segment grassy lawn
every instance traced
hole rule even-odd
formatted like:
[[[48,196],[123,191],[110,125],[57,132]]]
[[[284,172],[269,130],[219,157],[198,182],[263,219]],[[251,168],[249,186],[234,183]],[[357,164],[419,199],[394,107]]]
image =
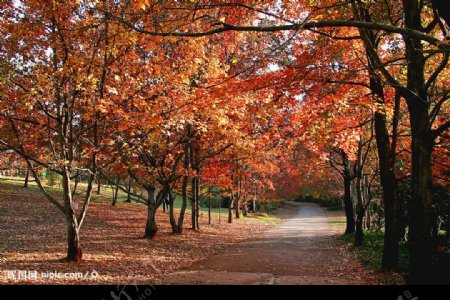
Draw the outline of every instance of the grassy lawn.
[[[381,284],[399,284],[399,275],[405,276],[409,263],[409,257],[408,250],[404,241],[400,242],[399,247],[399,262],[398,271],[399,273],[395,274],[392,272],[383,272],[381,269],[381,265],[384,241],[384,232],[380,231],[372,231],[364,230],[364,241],[361,247],[353,247],[354,239],[354,233],[352,234],[342,235],[340,238],[343,243],[359,254],[362,264],[368,268],[376,271],[380,275],[379,279]]]
[[[364,242],[362,246],[356,249],[361,253],[361,260],[363,264],[369,267],[374,269],[379,270],[381,265],[384,241],[384,232],[380,231],[369,231],[365,230],[364,233]],[[402,272],[408,268],[409,261],[409,257],[405,242],[403,240],[399,245],[399,268]],[[354,238],[354,234],[348,234],[341,237],[342,241],[349,246],[353,247]]]
[[[273,211],[267,214],[249,214],[249,217],[241,217],[242,220],[251,222],[260,223],[275,224],[279,223],[282,212]],[[109,202],[112,202],[113,194],[111,186],[107,185],[102,185],[100,195],[95,194],[97,186],[95,184],[93,194],[93,200],[101,200]],[[227,222],[228,214],[228,208],[211,208],[211,216],[219,219],[223,222]],[[22,186],[24,183],[24,178],[18,177],[0,176],[0,185],[2,181],[11,185],[12,186]],[[182,197],[177,194],[174,203],[175,212],[178,213],[182,205]],[[117,202],[125,202],[127,199],[127,194],[123,191],[119,189]],[[45,188],[52,192],[59,193],[63,188],[56,186],[51,186],[45,185]],[[78,183],[77,194],[81,194],[87,187],[86,183],[81,182]],[[200,206],[200,215],[204,217],[208,217],[208,207]],[[133,196],[131,196],[131,204],[136,205],[143,205]],[[30,177],[29,186],[37,188],[37,186],[32,177]],[[190,201],[188,201],[186,211],[190,211],[191,209]],[[235,214],[233,210],[233,219]],[[212,199],[212,203],[214,203],[214,199]],[[162,206],[160,208],[162,211]]]

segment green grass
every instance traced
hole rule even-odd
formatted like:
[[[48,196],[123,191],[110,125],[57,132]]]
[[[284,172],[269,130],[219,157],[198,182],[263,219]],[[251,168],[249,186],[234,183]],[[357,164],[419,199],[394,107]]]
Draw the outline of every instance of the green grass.
[[[19,186],[22,187],[24,182],[24,178],[20,177],[0,176],[0,185],[3,181],[5,183],[4,188],[9,189],[13,189]],[[96,194],[96,186],[95,184],[93,194],[93,200],[96,200],[112,202],[112,190],[110,186],[102,185],[100,196]],[[278,220],[274,213],[271,213],[267,216],[259,216],[256,218],[250,218],[242,217],[243,220],[259,223],[277,224]],[[211,208],[211,215],[216,217],[220,216],[225,219],[228,217],[228,208]],[[182,196],[176,196],[174,203],[174,207],[176,211],[180,211],[182,204]],[[125,202],[127,199],[127,194],[123,191],[119,189],[117,202]],[[77,194],[81,194],[87,188],[87,184],[81,181],[78,185]],[[45,185],[45,188],[50,191],[57,192],[63,191],[61,187],[55,186],[52,187]],[[29,186],[33,189],[38,189],[38,188],[32,177],[30,177]],[[208,207],[200,206],[200,214],[208,215]],[[131,203],[137,205],[142,204],[133,196],[131,196]],[[191,210],[190,200],[187,204],[187,211]],[[233,219],[235,213],[233,209]]]
[[[383,250],[384,240],[384,232],[380,231],[364,231],[364,241],[362,246],[357,248],[353,247],[354,239],[354,233],[345,235],[341,237],[342,242],[346,244],[352,248],[357,250],[361,255],[361,260],[364,265],[374,270],[381,271],[381,263]],[[404,242],[400,242],[399,247],[399,270],[403,271],[408,269],[409,259],[408,251]]]

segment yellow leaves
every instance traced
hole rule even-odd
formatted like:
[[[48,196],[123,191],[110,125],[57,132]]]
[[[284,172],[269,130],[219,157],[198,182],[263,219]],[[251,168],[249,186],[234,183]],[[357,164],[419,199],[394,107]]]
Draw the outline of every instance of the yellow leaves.
[[[228,119],[224,117],[219,117],[218,120],[218,124],[220,125],[224,125],[228,124]]]
[[[190,81],[187,75],[186,74],[182,74],[181,77],[181,81],[183,84],[190,85]]]
[[[239,60],[236,58],[232,58],[231,60],[231,64],[237,64]]]

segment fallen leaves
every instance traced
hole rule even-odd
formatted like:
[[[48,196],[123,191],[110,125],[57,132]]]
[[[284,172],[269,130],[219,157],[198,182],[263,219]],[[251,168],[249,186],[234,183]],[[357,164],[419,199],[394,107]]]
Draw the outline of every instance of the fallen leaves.
[[[234,220],[233,224],[227,224],[223,214],[220,225],[218,216],[213,215],[213,225],[207,225],[207,216],[200,216],[200,231],[194,231],[186,228],[183,235],[172,235],[167,213],[157,212],[157,221],[159,229],[157,240],[142,239],[146,217],[146,208],[142,205],[119,202],[115,208],[110,203],[100,198],[93,201],[81,232],[81,241],[83,253],[83,262],[76,264],[62,262],[66,254],[66,224],[59,211],[49,204],[34,187],[26,189],[19,186],[1,183],[0,188],[0,205],[2,213],[0,217],[0,284],[115,284],[132,281],[143,284],[158,283],[163,276],[180,268],[187,267],[193,263],[221,250],[228,245],[251,238],[272,226],[256,220]],[[94,271],[99,274],[94,278],[44,278],[40,276],[34,280],[18,280],[8,279],[8,272],[13,270],[37,271],[38,275],[49,272],[89,274]],[[185,219],[191,220],[188,213]],[[190,226],[187,220],[186,227]]]

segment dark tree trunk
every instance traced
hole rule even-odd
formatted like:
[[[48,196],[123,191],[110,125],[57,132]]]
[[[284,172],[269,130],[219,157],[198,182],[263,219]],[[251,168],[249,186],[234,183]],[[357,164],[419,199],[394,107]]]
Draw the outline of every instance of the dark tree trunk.
[[[74,187],[72,191],[72,198],[76,193],[79,181],[79,176],[76,176],[75,179]]]
[[[430,137],[427,125],[427,123],[419,120],[429,120],[425,110],[425,114],[420,112],[415,112],[411,120],[412,131],[414,132],[412,140],[412,195],[410,203],[408,207],[409,225],[409,244],[411,251],[411,260],[410,264],[411,270],[409,283],[424,283],[428,282],[430,274],[432,251],[432,196],[431,147],[429,141]],[[417,113],[423,117],[414,116]]]
[[[127,198],[126,201],[128,203],[132,202],[131,201],[131,179],[128,179],[126,183]]]
[[[200,228],[199,224],[200,210],[200,178],[197,176],[195,179],[196,185],[195,183],[196,193],[195,191],[196,199],[195,203],[196,207],[195,206],[196,213],[196,220],[195,218],[196,225],[196,229],[199,230]],[[198,175],[200,171],[200,170],[199,166],[197,169]]]
[[[174,203],[175,197],[173,193],[171,192],[168,193],[169,199],[169,217],[172,230],[172,233],[177,234],[179,234],[180,233],[179,226],[176,221],[174,213]]]
[[[347,234],[355,232],[355,222],[353,204],[351,197],[351,180],[349,176],[345,176],[344,179],[344,203],[346,218],[346,227],[345,234]]]
[[[69,262],[77,262],[81,261],[82,257],[82,253],[81,249],[79,232],[78,223],[74,206],[70,185],[70,175],[68,170],[66,169],[62,177],[62,182],[64,202],[64,209],[66,214],[67,228],[68,228],[67,235],[68,242],[67,249],[67,255],[66,260]]]
[[[233,197],[230,193],[228,207],[228,223],[232,223],[233,221],[233,215],[232,211],[233,205]]]
[[[398,185],[394,170],[396,151],[396,137],[394,133],[392,143],[390,141],[388,127],[385,113],[378,110],[375,114],[375,127],[376,141],[379,160],[380,181],[383,192],[383,202],[385,213],[385,231],[383,251],[382,264],[382,269],[393,269],[397,267],[398,263],[399,224],[400,216],[400,210],[397,186]],[[380,104],[384,104],[384,93],[380,78],[376,75],[375,71],[371,68],[371,89],[373,94],[377,96]],[[398,119],[394,119],[393,131],[396,132]],[[397,106],[395,110],[399,110],[398,103],[400,99],[396,99]]]
[[[147,218],[145,231],[144,236],[144,238],[148,238],[153,239],[156,235],[158,230],[155,218],[156,216],[156,207],[154,204],[150,203],[147,206]]]
[[[400,211],[397,187],[397,182],[394,168],[396,152],[396,135],[398,120],[398,115],[394,116],[393,125],[393,136],[391,145],[389,136],[388,123],[386,117],[385,111],[380,110],[375,112],[374,122],[375,126],[375,133],[379,162],[380,181],[383,192],[383,202],[385,213],[385,231],[383,252],[382,265],[382,269],[391,269],[396,267],[398,263],[399,220],[400,216]],[[359,30],[362,36],[365,44],[369,70],[370,84],[371,91],[380,107],[384,107],[385,101],[385,97],[383,85],[380,77],[376,72],[377,63],[371,50],[376,51],[377,39],[374,32]],[[363,21],[372,22],[369,11],[365,8],[359,7]],[[400,97],[396,94],[396,112],[393,114],[398,114]]]
[[[208,224],[211,225],[211,186],[209,186],[208,191]]]
[[[405,43],[407,63],[407,86],[408,92],[404,94],[408,107],[410,120],[412,144],[411,148],[412,156],[411,188],[412,194],[411,200],[408,206],[409,226],[408,238],[410,250],[410,272],[408,280],[408,284],[417,284],[430,283],[432,255],[432,194],[432,162],[433,136],[429,116],[429,104],[425,82],[425,61],[422,42],[416,38],[405,37]],[[405,26],[410,29],[422,30],[421,17],[421,6],[418,0],[404,0]]]
[[[145,231],[144,236],[144,238],[148,238],[152,239],[156,236],[158,229],[156,222],[157,200],[157,190],[154,188],[146,190],[148,194],[147,207],[147,218]]]
[[[196,186],[196,182],[195,178],[192,178],[191,181],[191,229],[195,230],[199,229],[197,227],[197,199],[196,190],[197,192]]]
[[[101,181],[99,178],[97,181],[97,189],[96,194],[99,195],[100,195],[101,191]]]
[[[112,195],[112,206],[115,206],[117,202],[118,194],[119,186],[118,188],[119,183],[119,179],[115,179],[114,181],[114,185],[112,187],[111,185]]]
[[[73,211],[74,210],[70,210],[67,217],[67,223],[68,227],[67,236],[68,240],[67,255],[66,260],[69,262],[78,262],[82,260],[82,253],[80,241],[79,231],[77,227],[76,217]]]
[[[26,172],[24,186],[24,188],[28,188],[28,185],[30,172],[29,167]]]

